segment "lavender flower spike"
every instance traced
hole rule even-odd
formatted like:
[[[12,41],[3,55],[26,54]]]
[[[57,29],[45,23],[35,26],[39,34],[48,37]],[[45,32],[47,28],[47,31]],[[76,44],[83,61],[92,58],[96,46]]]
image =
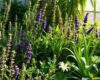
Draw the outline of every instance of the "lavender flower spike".
[[[16,51],[18,53],[20,53],[22,48],[22,43],[20,41],[17,46]]]
[[[19,67],[18,66],[14,66],[13,68],[12,66],[12,70],[14,70],[14,77],[17,77],[19,73]]]
[[[89,30],[85,33],[88,34],[93,30],[93,27],[89,28]]]
[[[32,57],[32,48],[30,43],[28,43],[26,47],[26,62],[27,64],[31,62],[30,61]]]
[[[46,17],[45,17],[43,22],[42,25],[42,29],[45,30],[46,28]]]
[[[79,17],[75,16],[75,26],[78,31],[79,28],[79,23],[78,18]]]
[[[88,14],[90,13],[87,13],[84,18],[84,23],[87,23],[88,19]]]
[[[25,32],[22,32],[21,35],[21,41],[25,41],[26,40],[25,36]]]
[[[96,28],[96,35],[95,33],[96,37],[97,39],[99,36],[99,34]]]
[[[40,9],[37,14],[36,19],[37,22],[40,22],[42,14],[42,9]]]

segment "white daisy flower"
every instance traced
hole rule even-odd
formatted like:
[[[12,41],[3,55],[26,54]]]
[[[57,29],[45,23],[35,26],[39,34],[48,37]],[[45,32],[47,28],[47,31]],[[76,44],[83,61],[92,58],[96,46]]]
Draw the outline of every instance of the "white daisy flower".
[[[64,62],[60,62],[59,64],[59,68],[62,69],[63,73],[65,71],[69,72],[68,71],[69,68],[67,62],[65,65]]]

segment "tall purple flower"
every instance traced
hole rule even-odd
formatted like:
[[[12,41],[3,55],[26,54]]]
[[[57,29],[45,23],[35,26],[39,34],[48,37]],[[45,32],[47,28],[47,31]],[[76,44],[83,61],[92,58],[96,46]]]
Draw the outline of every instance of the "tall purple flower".
[[[90,27],[86,33],[87,34],[89,34],[93,29],[93,27],[91,27],[91,29]]]
[[[25,32],[22,32],[21,35],[21,41],[25,41],[26,40],[25,36]]]
[[[19,73],[20,70],[18,66],[13,66],[12,69],[14,72],[14,77],[17,77]]]
[[[84,18],[84,22],[83,26],[86,26],[87,20],[88,22],[88,17],[89,13],[87,13]]]
[[[46,17],[45,17],[43,22],[42,23],[42,29],[45,30],[46,28]]]
[[[96,32],[95,35],[97,39],[99,36],[99,34],[96,28]]]
[[[22,47],[22,43],[20,43],[22,42],[18,43],[16,50],[17,53],[21,52]]]
[[[84,18],[84,23],[87,23],[88,19],[88,14],[90,13],[87,13]]]
[[[27,64],[31,62],[30,61],[32,58],[32,48],[30,43],[29,42],[26,46],[26,62]]]
[[[75,27],[77,31],[79,28],[79,23],[78,18],[79,17],[75,16]]]
[[[42,14],[42,9],[40,9],[37,14],[36,19],[37,22],[40,22]]]

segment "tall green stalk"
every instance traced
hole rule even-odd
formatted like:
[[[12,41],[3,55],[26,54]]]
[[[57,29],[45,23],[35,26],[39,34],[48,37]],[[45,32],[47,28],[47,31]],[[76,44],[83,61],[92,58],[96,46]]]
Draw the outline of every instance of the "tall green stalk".
[[[94,23],[96,20],[96,0],[91,0],[91,3],[94,9]]]

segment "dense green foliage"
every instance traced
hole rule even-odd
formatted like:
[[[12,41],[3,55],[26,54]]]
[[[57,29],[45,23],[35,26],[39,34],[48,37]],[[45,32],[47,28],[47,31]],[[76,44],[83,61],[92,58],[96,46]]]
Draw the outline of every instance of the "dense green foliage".
[[[0,18],[0,79],[3,80],[100,80],[100,76],[99,78],[100,72],[100,54],[99,56],[100,50],[100,37],[99,24],[96,22],[93,24],[88,23],[88,12],[85,16],[81,17],[79,16],[85,13],[84,12],[85,4],[86,0],[30,0],[29,4],[25,7],[24,8],[25,5],[17,3],[11,3],[11,0],[8,0],[4,9],[3,10],[2,16]],[[81,6],[80,10],[78,10],[79,5]]]

